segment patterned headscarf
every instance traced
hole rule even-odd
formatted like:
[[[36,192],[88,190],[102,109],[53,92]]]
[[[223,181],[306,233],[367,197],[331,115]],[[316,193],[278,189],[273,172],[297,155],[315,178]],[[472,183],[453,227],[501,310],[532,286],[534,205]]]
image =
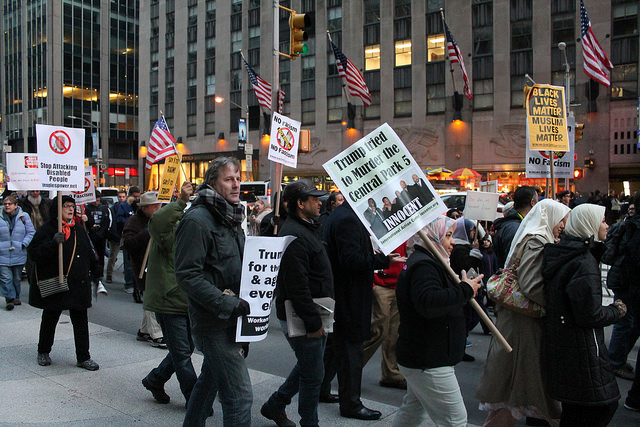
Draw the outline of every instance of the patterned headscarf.
[[[444,216],[439,216],[434,220],[425,226],[422,230],[434,244],[439,253],[447,260],[449,259],[449,255],[442,245],[441,242],[449,229],[453,227],[455,231],[456,223],[452,218]],[[413,244],[419,246],[428,250],[425,244],[422,240],[418,233],[413,236]]]

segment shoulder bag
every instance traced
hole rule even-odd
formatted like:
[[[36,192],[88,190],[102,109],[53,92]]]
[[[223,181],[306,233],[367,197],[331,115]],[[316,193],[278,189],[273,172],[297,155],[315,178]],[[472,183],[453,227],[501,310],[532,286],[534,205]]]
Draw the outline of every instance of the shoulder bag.
[[[41,296],[45,298],[51,295],[55,294],[69,291],[69,285],[68,287],[67,277],[69,273],[74,260],[76,248],[77,238],[74,232],[74,245],[73,250],[67,272],[63,277],[62,283],[58,276],[41,280],[38,279],[37,268],[37,264],[35,267],[35,272],[36,280]]]

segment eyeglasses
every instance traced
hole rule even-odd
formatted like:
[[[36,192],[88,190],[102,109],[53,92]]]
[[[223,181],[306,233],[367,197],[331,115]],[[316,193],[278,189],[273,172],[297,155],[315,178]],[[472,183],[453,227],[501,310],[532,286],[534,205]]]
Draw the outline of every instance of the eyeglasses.
[[[75,206],[76,205],[67,203],[63,205],[63,208],[67,209],[70,208],[75,208]]]
[[[4,206],[9,206],[14,205],[17,203],[13,203],[9,202],[10,203],[3,203]]]

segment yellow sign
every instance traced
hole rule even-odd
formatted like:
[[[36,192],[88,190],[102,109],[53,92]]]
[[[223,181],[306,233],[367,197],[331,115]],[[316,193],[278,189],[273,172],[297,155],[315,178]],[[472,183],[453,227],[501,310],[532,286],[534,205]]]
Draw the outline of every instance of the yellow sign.
[[[556,151],[569,151],[569,143],[567,129],[564,88],[550,85],[535,84],[527,96],[526,101],[527,123],[527,136],[530,150],[536,150],[545,151],[549,150]]]
[[[172,196],[176,181],[179,173],[181,161],[181,156],[179,152],[177,155],[172,156],[165,158],[164,170],[160,184],[158,196],[158,201],[170,201]]]

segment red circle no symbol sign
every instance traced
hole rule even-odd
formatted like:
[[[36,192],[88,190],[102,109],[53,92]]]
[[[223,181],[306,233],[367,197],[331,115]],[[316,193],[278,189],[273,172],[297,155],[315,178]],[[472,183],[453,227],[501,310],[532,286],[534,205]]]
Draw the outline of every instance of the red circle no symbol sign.
[[[64,154],[68,152],[70,148],[71,144],[71,140],[67,133],[61,130],[57,130],[59,131],[54,131],[51,135],[49,139],[49,143],[50,147],[55,153],[60,154]]]

